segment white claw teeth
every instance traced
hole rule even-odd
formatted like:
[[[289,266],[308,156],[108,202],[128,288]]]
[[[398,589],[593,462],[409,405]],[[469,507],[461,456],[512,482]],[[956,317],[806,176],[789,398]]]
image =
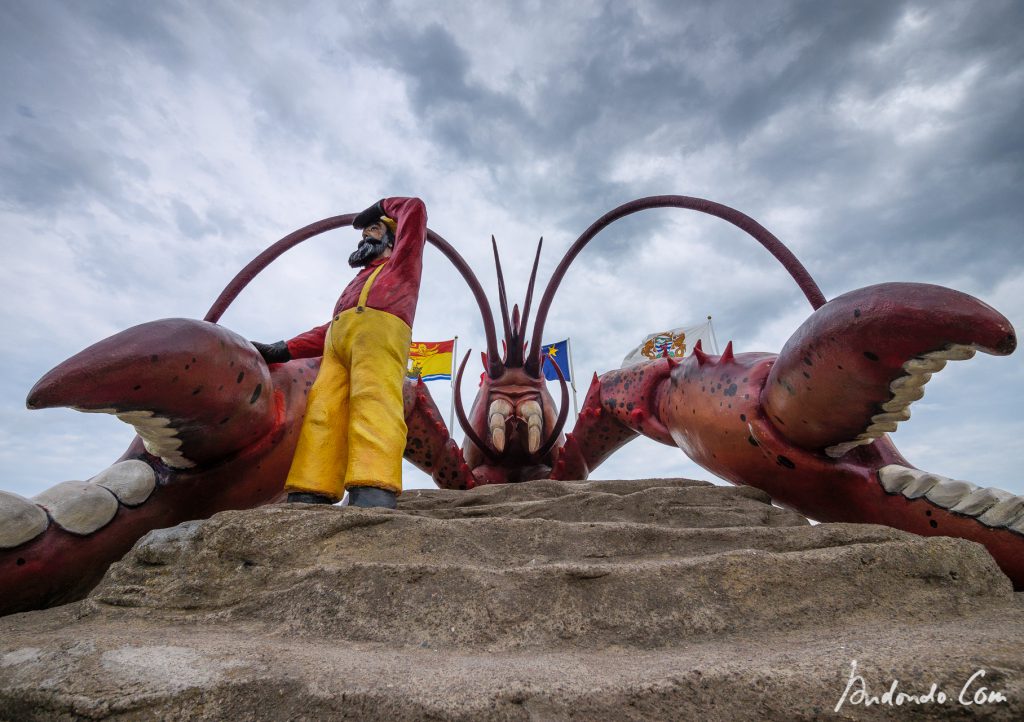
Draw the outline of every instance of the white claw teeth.
[[[900,389],[894,393],[893,397],[887,402],[882,405],[882,409],[888,412],[897,412],[905,409],[913,402],[921,399],[924,395],[924,386],[918,386],[916,387],[908,387]]]
[[[116,413],[117,418],[133,426],[136,432],[142,438],[144,447],[149,453],[161,458],[168,465],[175,468],[190,468],[196,465],[185,456],[179,450],[182,445],[181,441],[178,437],[178,430],[171,425],[170,419],[155,415],[153,411],[147,410],[136,410]]]
[[[928,353],[923,355],[924,358],[951,360],[957,361],[970,359],[974,357],[976,353],[976,349],[971,346],[953,344],[948,349]]]
[[[994,488],[980,488],[961,499],[959,503],[951,507],[951,511],[972,516],[979,516],[997,503],[1014,496],[1008,492]]]
[[[879,479],[885,489],[890,493],[899,493],[908,498],[918,498],[927,494],[943,478],[920,470],[896,465],[889,465],[879,470]]]
[[[541,442],[541,435],[543,427],[543,418],[540,405],[537,401],[531,400],[520,404],[518,411],[521,416],[525,418],[528,428],[528,452],[535,453],[539,450]]]
[[[910,417],[910,411],[905,408],[899,411],[895,411],[877,415],[872,417],[872,422],[877,423],[895,423],[908,420]]]
[[[100,486],[80,481],[69,481],[56,485],[33,498],[35,502],[46,509],[55,523],[67,531],[75,534],[84,535],[90,534],[105,526],[112,520],[118,509],[118,501],[111,492]]]
[[[923,496],[931,502],[952,512],[973,517],[987,526],[1006,528],[1024,535],[1024,498],[999,489],[991,488],[980,488],[969,482],[951,479],[927,472],[898,465],[890,465],[879,469],[879,480],[886,491],[894,494],[898,493],[911,499]]]
[[[490,436],[492,444],[497,451],[500,452],[504,451],[506,441],[505,430],[507,419],[512,411],[512,406],[507,400],[501,399],[495,399],[490,405],[488,412]]]
[[[931,373],[922,373],[917,375],[908,375],[899,377],[893,380],[890,384],[890,390],[895,393],[898,393],[905,390],[921,388],[931,380]]]
[[[146,410],[123,412],[115,413],[116,417],[121,420],[132,425],[146,423],[151,423],[154,418],[154,412]],[[163,420],[169,424],[169,420]]]
[[[17,547],[35,538],[45,531],[49,524],[49,520],[45,511],[38,505],[16,494],[0,491],[0,549]]]
[[[907,361],[903,365],[903,369],[909,373],[914,375],[926,373],[931,374],[942,370],[946,364],[946,360],[937,358],[918,357]]]
[[[130,506],[138,506],[147,500],[155,488],[156,484],[156,477],[153,468],[142,460],[128,460],[112,465],[91,479],[90,483],[98,484],[113,493],[121,503]]]
[[[888,385],[893,397],[881,404],[882,413],[872,416],[868,427],[854,439],[833,445],[825,449],[825,453],[832,458],[839,458],[856,446],[869,443],[883,434],[895,432],[899,423],[908,420],[910,416],[909,406],[924,396],[924,387],[929,381],[934,373],[942,370],[948,361],[969,359],[977,353],[973,347],[953,344],[944,349],[923,354],[905,362],[902,367],[906,373],[893,381]]]
[[[1021,534],[1024,534],[1024,514],[1022,514],[1011,524],[1007,527],[1012,530]]]
[[[909,484],[916,479],[918,470],[898,465],[889,465],[879,469],[879,478],[882,485],[885,490],[890,493],[899,493]]]
[[[1016,521],[1018,516],[1024,513],[1024,497],[1014,496],[1013,496],[998,502],[977,518],[981,522],[989,526],[995,527],[1008,526]]]
[[[924,473],[913,480],[901,489],[901,494],[907,498],[914,499],[924,496],[938,483],[938,479],[933,475]]]
[[[956,505],[965,497],[977,490],[977,486],[969,482],[941,477],[937,477],[938,481],[925,495],[927,499],[944,508],[949,509]]]

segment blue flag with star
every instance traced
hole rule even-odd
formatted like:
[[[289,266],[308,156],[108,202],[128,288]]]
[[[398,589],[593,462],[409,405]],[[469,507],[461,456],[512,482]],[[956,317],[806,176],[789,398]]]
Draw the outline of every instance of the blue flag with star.
[[[558,376],[552,364],[557,364],[567,382],[571,380],[568,353],[568,339],[556,343],[543,345],[543,371],[544,375],[547,380],[558,380]]]

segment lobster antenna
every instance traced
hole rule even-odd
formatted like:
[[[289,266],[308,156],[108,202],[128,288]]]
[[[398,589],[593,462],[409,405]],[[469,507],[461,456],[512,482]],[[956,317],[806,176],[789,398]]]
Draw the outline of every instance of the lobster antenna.
[[[671,207],[694,210],[718,217],[742,229],[765,247],[786,269],[802,291],[814,310],[825,304],[825,298],[809,273],[796,257],[778,238],[752,218],[733,208],[701,198],[675,195],[642,197],[621,205],[605,214],[591,225],[571,246],[553,273],[540,302],[532,340],[533,349],[525,365],[526,372],[533,377],[538,377],[541,359],[540,347],[544,324],[554,296],[571,263],[583,249],[599,232],[618,219],[645,209]]]
[[[522,322],[517,332],[520,339],[520,346],[522,346],[521,340],[525,335],[525,329],[528,322],[529,315],[539,262],[543,241],[543,235],[539,240],[529,282],[523,309]]]
[[[561,397],[558,416],[555,424],[549,437],[537,452],[538,458],[542,458],[547,455],[556,442],[567,420],[569,404],[568,405],[569,398],[568,385],[560,368],[557,363],[551,362],[560,381],[561,393]]]
[[[499,301],[507,347],[511,348],[512,333],[513,333],[510,323],[505,284],[498,251],[495,238],[492,233],[491,238],[497,276],[499,296]]]
[[[461,392],[461,383],[466,365],[471,352],[471,348],[465,355],[457,373],[454,389],[454,397],[453,401],[456,415],[463,430],[469,440],[478,447],[485,456],[492,462],[497,462],[498,458],[473,430],[466,415],[462,401]]]
[[[351,213],[320,220],[294,231],[268,247],[245,266],[222,291],[204,317],[205,321],[216,323],[231,304],[248,284],[269,265],[291,248],[315,236],[334,229],[351,225],[357,214]],[[437,248],[453,265],[463,277],[477,302],[483,320],[488,352],[488,375],[494,379],[502,373],[502,366],[497,353],[497,343],[492,311],[484,291],[478,279],[463,257],[442,237],[428,228],[426,232],[426,240]]]

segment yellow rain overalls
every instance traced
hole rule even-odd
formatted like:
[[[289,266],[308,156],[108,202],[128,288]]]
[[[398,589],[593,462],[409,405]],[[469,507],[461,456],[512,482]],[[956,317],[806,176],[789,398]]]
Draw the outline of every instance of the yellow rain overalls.
[[[392,256],[372,270],[359,291],[358,299],[352,306],[355,280],[339,300],[332,322],[288,342],[298,353],[323,333],[322,365],[309,394],[306,413],[285,488],[286,492],[311,492],[339,500],[349,486],[372,486],[400,494],[402,486],[402,460],[408,430],[404,419],[402,391],[411,340],[411,320],[418,291],[426,216],[421,210],[422,223],[402,224],[412,213],[398,201],[419,203],[412,210],[423,209],[419,199],[386,199],[384,208],[398,215],[398,230]],[[383,272],[385,281],[375,294],[380,304],[395,312],[369,307],[374,300],[375,284]],[[397,212],[406,208],[405,218]]]

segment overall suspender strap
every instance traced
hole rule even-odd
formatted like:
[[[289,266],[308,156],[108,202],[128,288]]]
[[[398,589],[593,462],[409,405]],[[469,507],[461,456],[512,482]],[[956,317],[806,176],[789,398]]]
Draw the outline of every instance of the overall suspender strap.
[[[370,275],[366,281],[360,293],[357,306],[357,311],[361,312],[366,306],[368,295],[371,287],[376,278],[383,269],[386,263],[384,263],[377,267]]]

